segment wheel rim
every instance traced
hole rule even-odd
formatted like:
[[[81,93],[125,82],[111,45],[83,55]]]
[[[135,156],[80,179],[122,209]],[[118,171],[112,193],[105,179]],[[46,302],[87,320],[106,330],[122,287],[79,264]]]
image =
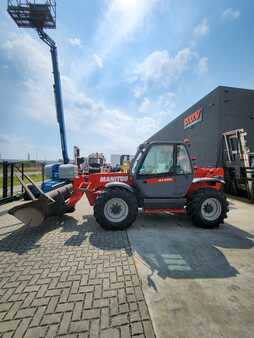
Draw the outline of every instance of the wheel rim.
[[[104,214],[107,219],[111,222],[116,223],[118,223],[124,220],[128,215],[129,209],[127,204],[123,199],[119,198],[113,198],[106,202],[106,203],[104,207]]]
[[[221,204],[219,200],[215,198],[208,198],[202,203],[201,208],[201,213],[203,218],[209,221],[214,221],[218,219],[220,217],[222,209]]]

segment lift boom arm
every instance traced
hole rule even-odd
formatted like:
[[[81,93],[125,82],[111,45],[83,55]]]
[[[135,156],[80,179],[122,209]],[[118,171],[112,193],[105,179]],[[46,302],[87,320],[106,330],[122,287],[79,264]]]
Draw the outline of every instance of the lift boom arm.
[[[65,164],[69,163],[69,159],[68,155],[66,137],[65,126],[63,106],[62,100],[61,85],[60,75],[58,65],[57,48],[55,42],[47,35],[43,29],[37,29],[38,34],[41,40],[49,46],[51,54],[53,71],[54,81],[54,92],[56,107],[57,117],[57,121],[59,125],[61,144],[62,153],[64,164]]]

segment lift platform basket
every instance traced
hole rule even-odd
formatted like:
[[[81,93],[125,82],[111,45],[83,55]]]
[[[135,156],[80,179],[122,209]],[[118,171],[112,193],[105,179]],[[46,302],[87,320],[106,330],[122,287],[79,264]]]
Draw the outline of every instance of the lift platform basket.
[[[56,28],[56,0],[41,1],[43,0],[38,1],[18,0],[8,0],[8,12],[12,18],[16,23],[18,27],[29,28],[43,29],[44,28],[48,29],[52,29]]]

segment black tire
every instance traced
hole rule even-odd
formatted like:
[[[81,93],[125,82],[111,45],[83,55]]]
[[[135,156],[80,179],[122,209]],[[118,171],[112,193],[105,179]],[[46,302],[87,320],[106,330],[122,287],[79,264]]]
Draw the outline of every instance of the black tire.
[[[210,229],[218,227],[222,223],[223,223],[225,218],[227,218],[228,207],[228,203],[225,195],[222,191],[218,191],[214,189],[210,189],[201,189],[193,193],[187,203],[187,213],[191,218],[193,223],[198,226],[203,228]],[[210,210],[203,210],[206,208],[210,208]],[[207,205],[204,205],[205,201],[207,201]]]
[[[231,178],[230,187],[230,194],[237,196],[239,193],[239,191],[236,180],[233,178]]]
[[[112,230],[114,231],[127,229],[135,220],[137,216],[138,210],[138,206],[136,198],[134,194],[124,189],[116,188],[106,190],[98,196],[95,202],[94,209],[94,214],[96,221],[100,224],[103,229],[108,230]],[[126,213],[120,221],[109,219],[106,211],[107,211],[110,207],[105,207],[107,203],[110,205],[109,201],[113,199],[113,198],[122,200]],[[112,204],[111,213],[114,207]],[[128,208],[126,210],[126,204]],[[114,214],[117,215],[117,212]],[[115,205],[117,206],[117,202]]]

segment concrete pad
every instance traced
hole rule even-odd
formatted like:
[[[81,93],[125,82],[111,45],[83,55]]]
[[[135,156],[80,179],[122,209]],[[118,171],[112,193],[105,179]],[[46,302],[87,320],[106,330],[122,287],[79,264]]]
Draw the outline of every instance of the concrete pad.
[[[127,231],[134,255],[137,268],[142,281],[143,289],[157,337],[187,338],[202,337],[253,337],[254,323],[254,247],[254,205],[230,200],[230,213],[226,223],[218,229],[206,230],[194,227],[186,217],[182,216],[152,215],[140,215],[135,224]]]

